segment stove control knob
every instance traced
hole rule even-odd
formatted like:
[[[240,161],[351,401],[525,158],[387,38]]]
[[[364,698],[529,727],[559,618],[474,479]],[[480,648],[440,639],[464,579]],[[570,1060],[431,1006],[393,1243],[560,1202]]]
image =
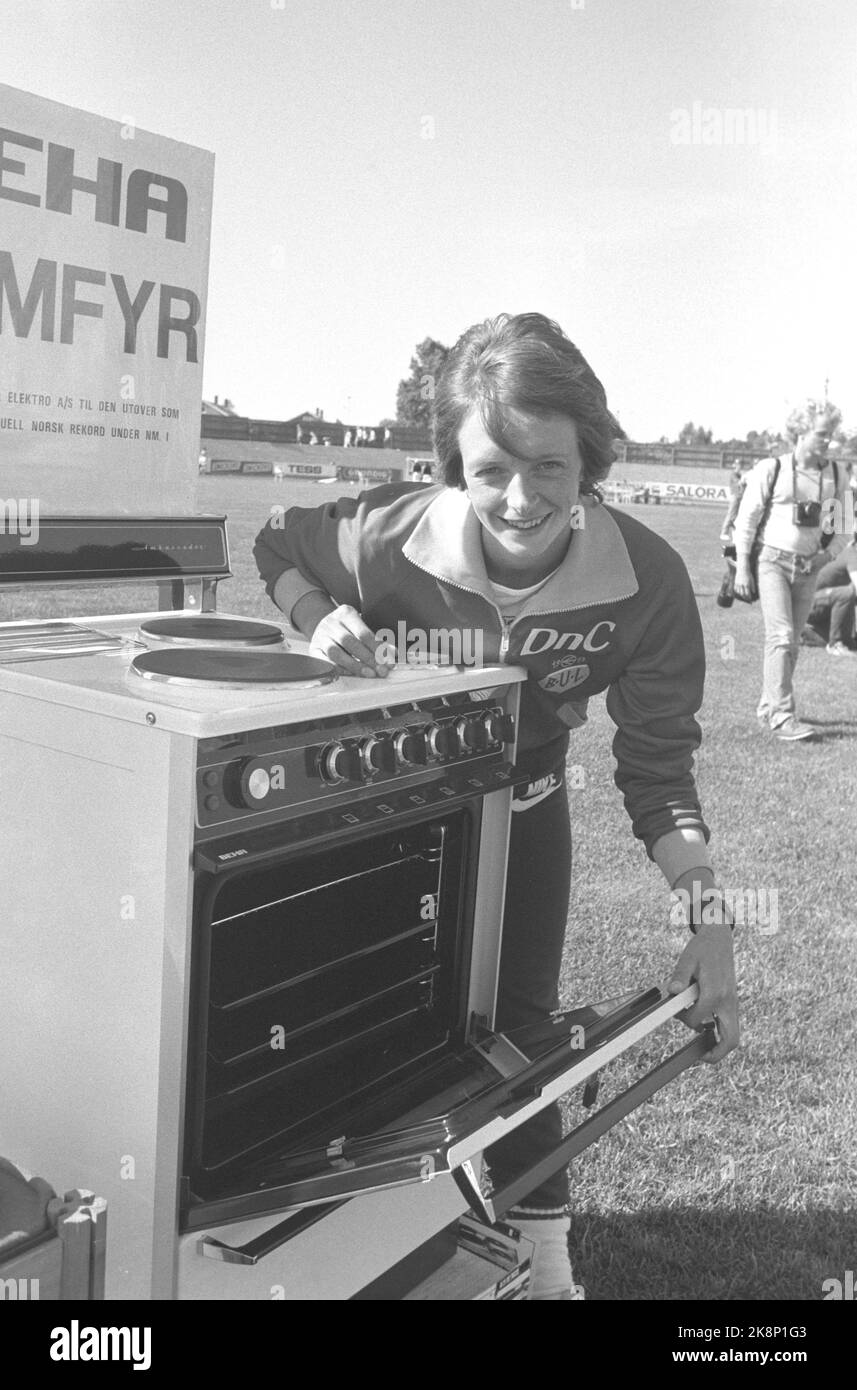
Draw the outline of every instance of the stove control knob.
[[[360,757],[363,768],[367,774],[371,775],[379,771],[391,773],[395,771],[396,762],[393,744],[391,738],[372,735],[362,741],[360,748]]]
[[[426,740],[403,729],[396,734],[392,740],[396,762],[399,766],[424,765],[427,760]]]
[[[239,808],[256,809],[265,802],[271,789],[271,775],[262,762],[256,759],[246,759],[230,765],[223,778],[223,788],[225,796],[230,804]],[[204,804],[208,806],[209,797]]]
[[[501,711],[493,711],[483,716],[482,723],[489,739],[492,744],[502,744],[512,740],[514,733],[514,723],[511,715],[507,715]]]
[[[486,739],[485,732],[481,720],[468,717],[462,717],[456,721],[455,725],[460,751],[464,754],[479,751],[484,748]]]
[[[255,767],[246,779],[246,796],[253,802],[263,801],[270,791],[271,779],[267,770],[262,767]]]
[[[347,747],[342,741],[335,741],[322,749],[319,762],[319,768],[323,781],[331,785],[361,780],[361,759],[357,749]]]
[[[458,740],[454,726],[432,723],[426,727],[424,734],[426,748],[431,756],[437,758],[445,758],[454,755],[457,750]]]

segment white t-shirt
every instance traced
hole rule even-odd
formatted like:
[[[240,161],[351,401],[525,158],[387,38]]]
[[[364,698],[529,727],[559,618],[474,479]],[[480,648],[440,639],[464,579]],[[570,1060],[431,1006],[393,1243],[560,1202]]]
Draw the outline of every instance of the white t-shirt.
[[[500,611],[507,632],[525,605],[557,572],[558,568],[536,583],[525,588],[510,588],[492,581],[491,586],[496,604]]]

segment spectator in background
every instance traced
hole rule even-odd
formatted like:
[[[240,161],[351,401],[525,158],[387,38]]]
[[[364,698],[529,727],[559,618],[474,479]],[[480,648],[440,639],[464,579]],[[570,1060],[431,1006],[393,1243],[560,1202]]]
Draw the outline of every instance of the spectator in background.
[[[729,482],[730,500],[729,506],[721,531],[720,539],[724,546],[734,546],[733,531],[741,500],[744,494],[750,470],[753,466],[753,461],[749,459],[737,461],[730,474]]]
[[[725,608],[731,607],[734,600],[734,588],[736,572],[736,550],[734,540],[734,527],[750,470],[753,465],[752,459],[744,459],[736,462],[729,479],[730,502],[722,527],[720,537],[726,568],[716,600],[718,605]]]
[[[855,644],[855,613],[857,609],[857,530],[851,543],[825,565],[818,574],[813,606],[808,619],[809,633],[801,637],[807,645],[825,644],[828,653],[836,657],[857,655]]]
[[[734,528],[736,551],[735,595],[747,599],[755,597],[750,555],[757,537],[762,542],[758,560],[758,591],[765,628],[763,687],[756,714],[761,726],[783,741],[798,741],[814,737],[817,729],[796,717],[793,679],[800,646],[800,636],[812,607],[817,578],[826,558],[823,539],[823,507],[836,497],[844,511],[845,473],[827,460],[828,447],[839,415],[820,405],[798,436],[793,428],[794,452],[759,461],[750,472]]]

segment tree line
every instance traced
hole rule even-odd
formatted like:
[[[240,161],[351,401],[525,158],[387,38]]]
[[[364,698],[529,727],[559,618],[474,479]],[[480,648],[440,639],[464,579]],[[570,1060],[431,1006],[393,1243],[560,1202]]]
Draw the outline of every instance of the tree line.
[[[409,367],[409,375],[399,381],[396,397],[396,418],[381,420],[381,426],[404,425],[429,430],[431,425],[431,411],[437,383],[451,349],[432,337],[427,337],[416,345]],[[785,433],[771,429],[750,430],[744,438],[715,439],[712,429],[695,424],[691,419],[683,425],[674,440],[662,435],[658,442],[665,445],[684,445],[709,446],[757,453],[761,457],[787,445]],[[803,404],[793,410],[786,424],[786,429],[801,433],[818,419],[825,419],[834,430],[834,438],[848,457],[857,457],[857,430],[847,430],[843,427],[841,410],[831,402],[810,397]]]

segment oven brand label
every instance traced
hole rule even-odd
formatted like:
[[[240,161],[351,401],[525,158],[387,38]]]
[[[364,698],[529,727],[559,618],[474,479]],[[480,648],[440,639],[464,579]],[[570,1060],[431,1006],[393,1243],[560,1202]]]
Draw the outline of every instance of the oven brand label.
[[[224,852],[218,855],[218,860],[222,862],[240,857],[246,856],[248,852],[247,850],[243,848],[228,852]]]

